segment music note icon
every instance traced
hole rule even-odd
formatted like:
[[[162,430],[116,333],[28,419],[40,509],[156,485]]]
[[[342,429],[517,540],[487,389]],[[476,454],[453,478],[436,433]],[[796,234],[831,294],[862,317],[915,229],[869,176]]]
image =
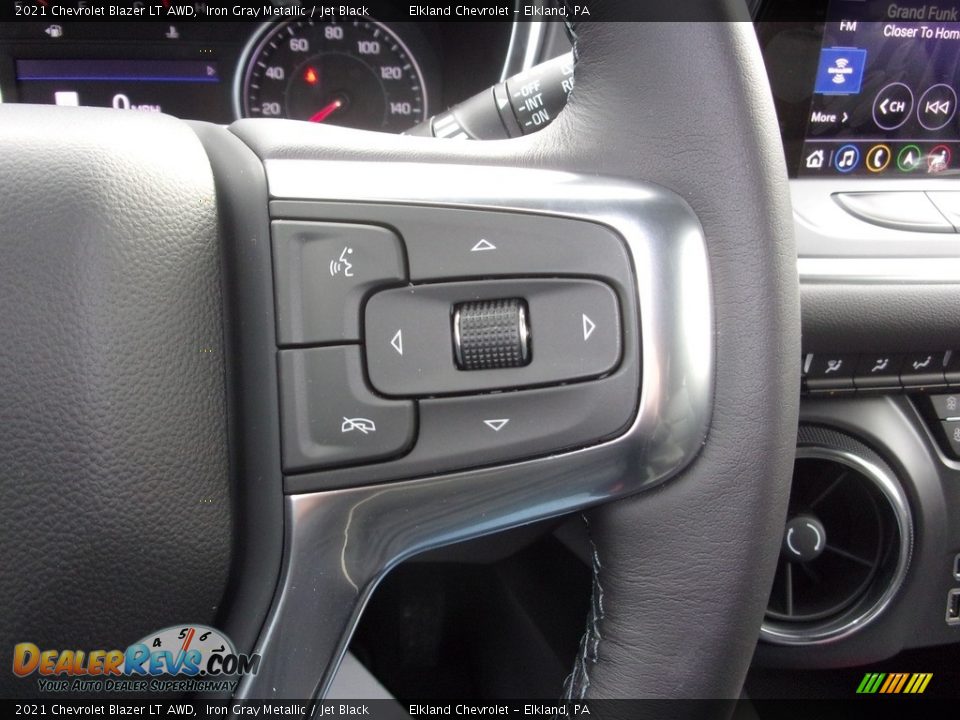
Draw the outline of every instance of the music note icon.
[[[848,173],[855,169],[859,163],[860,159],[860,151],[855,145],[845,145],[838,149],[834,157],[835,168],[842,173]]]

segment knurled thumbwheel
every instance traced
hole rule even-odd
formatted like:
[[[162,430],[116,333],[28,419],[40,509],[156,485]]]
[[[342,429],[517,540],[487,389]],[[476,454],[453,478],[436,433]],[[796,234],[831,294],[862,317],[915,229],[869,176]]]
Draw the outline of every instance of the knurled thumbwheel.
[[[457,367],[462,370],[481,370],[526,366],[530,361],[530,335],[526,304],[521,298],[510,298],[467,302],[458,304],[454,307],[453,322],[454,350]]]

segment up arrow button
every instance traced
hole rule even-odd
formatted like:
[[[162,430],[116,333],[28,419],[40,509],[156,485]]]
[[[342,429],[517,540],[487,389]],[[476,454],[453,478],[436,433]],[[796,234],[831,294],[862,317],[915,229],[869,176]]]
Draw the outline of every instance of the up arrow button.
[[[471,252],[479,252],[496,250],[497,249],[495,245],[489,241],[485,239],[481,239],[471,248]]]

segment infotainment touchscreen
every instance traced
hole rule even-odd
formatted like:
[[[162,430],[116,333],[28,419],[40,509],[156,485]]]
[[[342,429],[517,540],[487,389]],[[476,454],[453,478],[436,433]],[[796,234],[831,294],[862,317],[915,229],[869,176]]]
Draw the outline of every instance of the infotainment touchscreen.
[[[798,176],[919,177],[960,173],[960,117],[957,110],[960,85],[960,7],[947,3],[906,3],[834,0],[829,4],[814,75],[806,124],[796,170]]]

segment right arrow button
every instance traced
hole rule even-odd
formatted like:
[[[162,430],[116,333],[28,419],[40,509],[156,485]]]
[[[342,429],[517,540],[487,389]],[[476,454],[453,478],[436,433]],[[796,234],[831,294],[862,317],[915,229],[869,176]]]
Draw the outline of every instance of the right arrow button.
[[[596,324],[585,314],[582,314],[582,321],[583,337],[584,341],[588,341],[591,336],[596,328]]]

